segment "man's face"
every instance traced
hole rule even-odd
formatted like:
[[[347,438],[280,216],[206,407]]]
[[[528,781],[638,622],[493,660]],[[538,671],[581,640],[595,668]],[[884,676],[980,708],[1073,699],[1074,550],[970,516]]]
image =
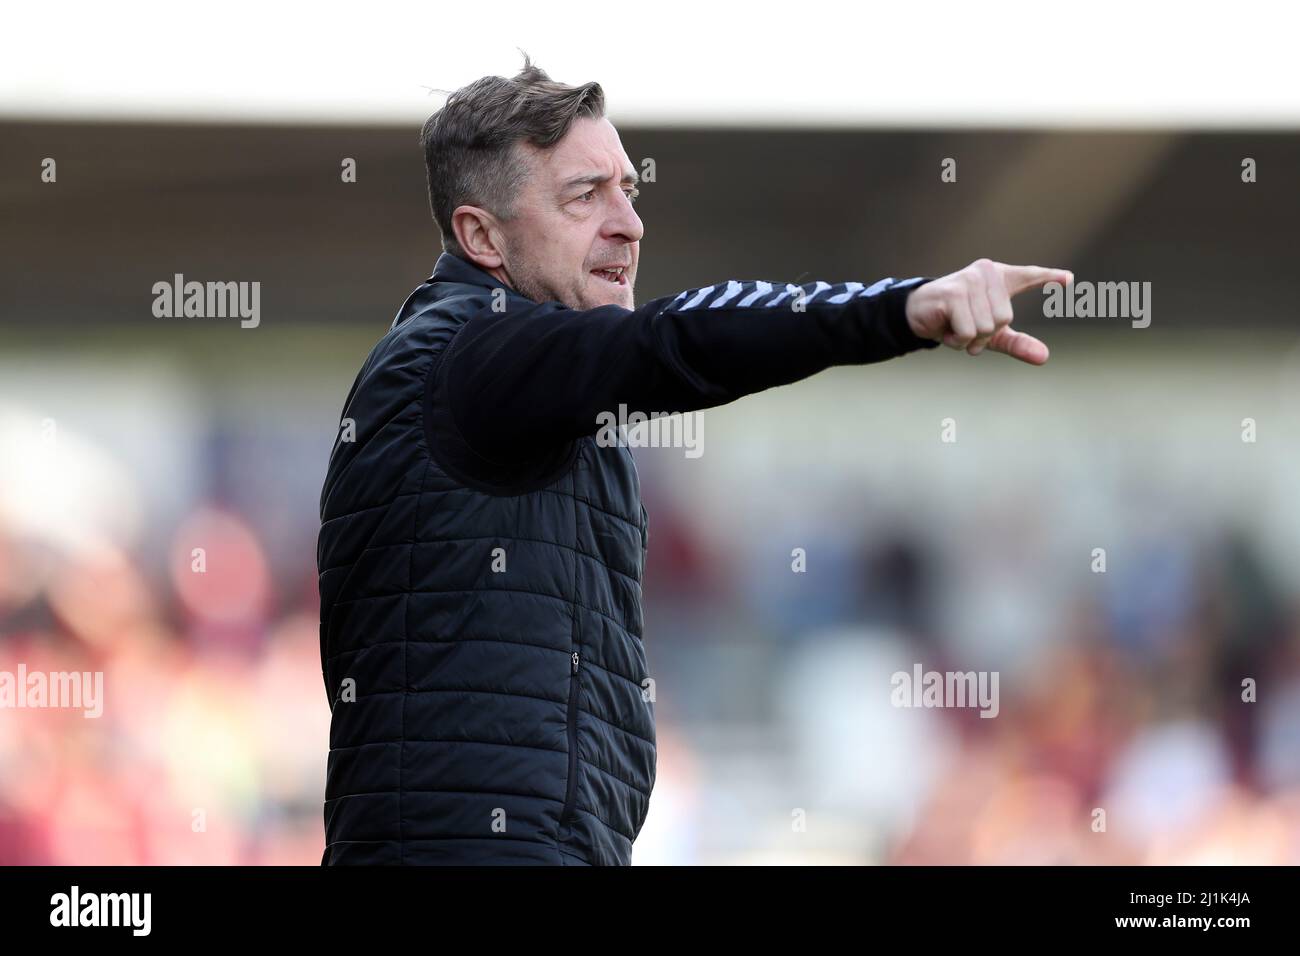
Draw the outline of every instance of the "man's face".
[[[518,147],[530,165],[530,174],[517,200],[514,219],[503,224],[503,268],[512,287],[535,302],[554,300],[577,310],[613,304],[630,309],[634,308],[634,289],[643,225],[632,206],[638,176],[612,124],[607,119],[586,117],[576,120],[564,138],[551,150],[543,151],[524,143]],[[622,275],[616,279],[599,270],[623,267]]]

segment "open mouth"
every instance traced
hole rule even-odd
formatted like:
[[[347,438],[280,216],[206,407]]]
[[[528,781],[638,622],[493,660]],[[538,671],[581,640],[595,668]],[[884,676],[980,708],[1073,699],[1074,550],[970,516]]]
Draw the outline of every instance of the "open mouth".
[[[612,269],[602,269],[590,270],[592,274],[612,284],[621,285],[627,285],[628,281],[623,267]]]

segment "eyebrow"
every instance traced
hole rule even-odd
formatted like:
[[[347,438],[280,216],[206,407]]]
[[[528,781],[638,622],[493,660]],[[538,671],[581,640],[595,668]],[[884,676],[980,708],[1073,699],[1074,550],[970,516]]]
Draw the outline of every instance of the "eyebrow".
[[[590,173],[572,177],[561,184],[561,192],[567,192],[581,185],[598,185],[609,181],[612,177],[606,174]],[[621,184],[630,184],[636,186],[639,182],[639,176],[635,170],[628,169],[622,176]]]

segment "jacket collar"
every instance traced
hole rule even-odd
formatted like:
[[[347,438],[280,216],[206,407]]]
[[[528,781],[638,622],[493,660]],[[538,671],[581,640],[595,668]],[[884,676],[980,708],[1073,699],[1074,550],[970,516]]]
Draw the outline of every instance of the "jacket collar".
[[[429,282],[447,282],[467,284],[491,288],[503,288],[515,295],[514,290],[467,260],[445,251],[439,255]]]
[[[390,331],[425,310],[435,302],[450,295],[456,295],[455,290],[437,288],[438,284],[461,285],[490,289],[501,288],[506,290],[508,294],[515,294],[509,288],[470,262],[444,251],[436,261],[432,274],[408,296],[390,325]]]

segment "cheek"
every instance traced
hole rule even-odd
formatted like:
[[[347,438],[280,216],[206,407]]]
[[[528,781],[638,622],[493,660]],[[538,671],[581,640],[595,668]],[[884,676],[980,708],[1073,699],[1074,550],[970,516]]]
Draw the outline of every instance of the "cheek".
[[[574,284],[584,284],[586,279],[596,279],[587,272],[587,264],[591,261],[594,234],[586,222],[576,222],[571,218],[560,215],[549,221],[533,223],[526,240],[535,255],[528,257],[536,264],[537,272],[555,287],[570,287]]]
[[[547,235],[543,240],[543,246],[546,251],[546,259],[552,269],[571,275],[575,272],[585,272],[585,265],[588,260],[588,248],[575,237],[567,236],[558,230]]]

